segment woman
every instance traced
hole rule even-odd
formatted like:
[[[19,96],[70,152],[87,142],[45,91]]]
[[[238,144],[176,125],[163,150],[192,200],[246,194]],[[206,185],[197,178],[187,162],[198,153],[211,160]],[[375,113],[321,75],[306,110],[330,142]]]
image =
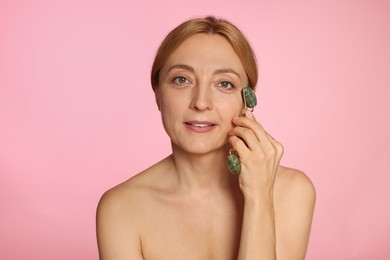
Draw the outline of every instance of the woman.
[[[257,67],[255,57],[249,43],[238,29],[226,20],[208,17],[188,20],[177,27],[168,35],[159,48],[152,68],[151,81],[164,127],[171,140],[173,154],[123,183],[106,192],[100,201],[97,212],[97,232],[100,260],[144,259],[304,259],[307,247],[315,201],[315,189],[304,173],[279,165],[283,150],[282,146],[266,132],[250,111],[244,107],[241,92],[246,87],[255,88],[257,81]],[[230,174],[225,158],[232,148],[241,160],[241,171],[239,175]]]

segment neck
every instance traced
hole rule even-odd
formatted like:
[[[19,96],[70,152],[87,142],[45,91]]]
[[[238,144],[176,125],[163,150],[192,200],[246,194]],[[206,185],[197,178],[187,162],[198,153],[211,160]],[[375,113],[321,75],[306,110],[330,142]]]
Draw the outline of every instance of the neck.
[[[225,148],[204,154],[194,154],[186,152],[177,147],[173,146],[173,150],[172,159],[178,182],[181,188],[198,191],[201,190],[206,190],[218,188],[231,188],[237,180],[228,170],[227,165],[226,158],[228,154],[228,149]]]

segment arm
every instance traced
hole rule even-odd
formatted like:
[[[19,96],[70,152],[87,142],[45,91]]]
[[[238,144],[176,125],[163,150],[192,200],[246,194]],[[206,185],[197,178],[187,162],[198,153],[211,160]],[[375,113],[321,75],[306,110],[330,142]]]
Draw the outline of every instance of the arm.
[[[295,178],[294,184],[295,188],[290,188],[284,193],[284,187],[276,189],[279,193],[275,194],[275,181],[278,171],[283,168],[278,166],[283,153],[283,147],[266,132],[248,110],[245,117],[234,118],[233,123],[239,126],[233,129],[229,141],[239,155],[241,163],[241,173],[239,177],[240,186],[245,200],[239,254],[239,259],[303,259],[306,251],[314,201],[311,186],[304,182],[302,178]],[[291,181],[284,178],[277,183],[288,183]],[[283,201],[287,197],[287,201],[280,205],[279,201]]]
[[[265,198],[254,203],[246,199],[244,209],[244,214],[240,245],[240,259],[257,259],[300,260],[305,259],[309,238],[316,196],[314,186],[304,173],[291,169],[280,168],[284,175],[282,178],[288,179],[282,181],[281,187],[277,187],[278,193],[274,193],[274,199],[277,203],[272,203],[271,200]]]
[[[276,244],[275,221],[274,207],[273,206],[272,198],[264,198],[264,200],[251,200],[245,199],[244,211],[238,259],[242,260],[257,259],[265,259],[269,260],[276,259]]]
[[[132,221],[132,216],[128,213],[131,213],[128,203],[124,203],[121,193],[117,191],[110,190],[103,195],[98,206],[96,224],[98,247],[100,260],[119,260],[130,259],[141,260],[143,259],[141,251],[141,243],[140,238],[136,231],[135,221]]]

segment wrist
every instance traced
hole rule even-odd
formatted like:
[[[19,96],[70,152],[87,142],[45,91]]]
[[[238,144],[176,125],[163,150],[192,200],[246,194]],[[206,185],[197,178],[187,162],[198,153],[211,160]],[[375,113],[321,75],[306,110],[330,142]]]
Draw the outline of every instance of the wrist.
[[[274,208],[274,205],[273,198],[272,194],[263,194],[265,195],[248,196],[244,196],[244,204],[246,208],[258,211],[259,212],[269,211],[273,212]]]
[[[263,205],[269,203],[273,203],[273,191],[254,192],[247,192],[243,191],[243,192],[245,203],[255,206],[258,205]]]

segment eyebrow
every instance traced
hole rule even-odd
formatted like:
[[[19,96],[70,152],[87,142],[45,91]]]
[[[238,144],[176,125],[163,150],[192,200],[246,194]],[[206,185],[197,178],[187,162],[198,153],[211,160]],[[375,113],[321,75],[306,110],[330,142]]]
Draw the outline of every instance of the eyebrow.
[[[194,72],[194,70],[191,66],[183,64],[177,64],[172,66],[166,71],[168,72],[172,70],[177,68],[178,69],[182,69],[187,70],[191,72]]]
[[[236,75],[239,78],[241,78],[239,74],[239,72],[238,74],[235,70],[228,68],[223,68],[225,69],[220,69],[216,70],[213,74],[215,75],[216,74],[231,73]]]
[[[234,70],[230,68],[221,68],[223,69],[218,69],[214,71],[213,75],[226,73],[230,73],[234,74],[239,78],[241,78],[239,74],[239,73]],[[174,69],[179,68],[177,69],[182,69],[187,70],[193,73],[195,72],[193,68],[191,66],[183,64],[177,64],[170,67],[167,72],[168,72]]]

